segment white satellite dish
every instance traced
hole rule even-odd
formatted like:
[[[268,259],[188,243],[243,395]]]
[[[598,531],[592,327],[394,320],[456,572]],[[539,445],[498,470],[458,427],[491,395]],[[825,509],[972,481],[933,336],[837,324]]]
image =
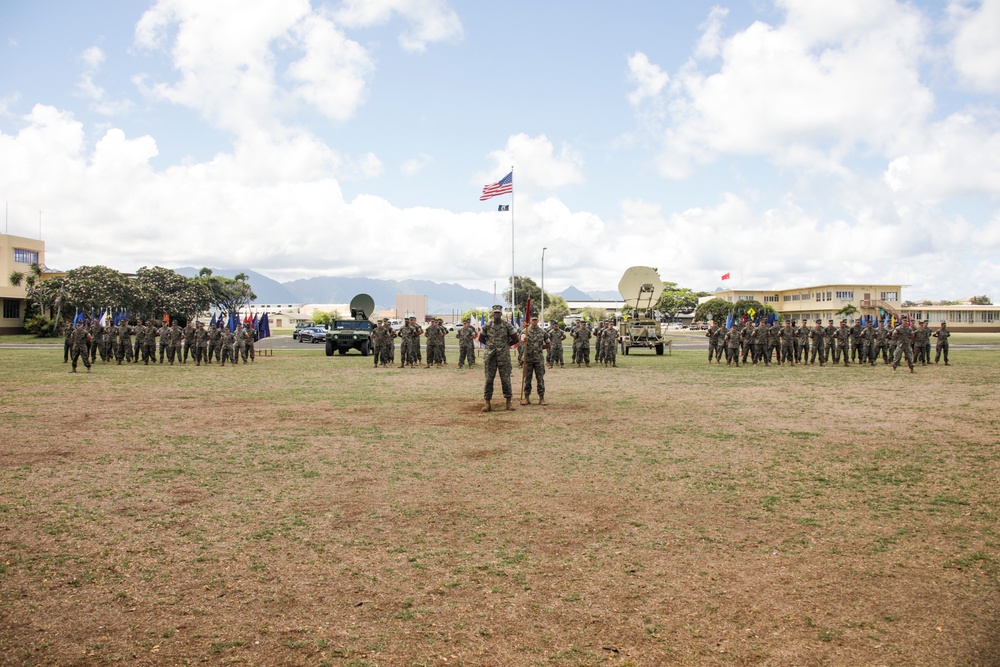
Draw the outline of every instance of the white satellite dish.
[[[373,298],[369,295],[361,293],[355,296],[350,303],[351,316],[356,320],[368,320],[374,311],[375,303]]]
[[[641,312],[652,309],[657,302],[664,289],[664,284],[655,268],[642,266],[635,266],[627,269],[619,282],[618,289],[625,302],[634,309]]]

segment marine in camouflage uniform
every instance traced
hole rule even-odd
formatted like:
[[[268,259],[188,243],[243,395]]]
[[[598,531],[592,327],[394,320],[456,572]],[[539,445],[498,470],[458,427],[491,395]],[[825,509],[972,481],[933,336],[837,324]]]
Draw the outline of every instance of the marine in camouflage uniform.
[[[159,343],[158,347],[159,351],[159,363],[163,364],[170,348],[171,348],[172,336],[171,330],[169,325],[165,324],[159,329]]]
[[[812,341],[812,354],[809,364],[814,365],[818,356],[821,367],[825,364],[826,355],[825,342],[825,331],[821,320],[816,320],[816,325],[812,329],[810,333],[810,337]]]
[[[206,363],[212,363],[213,357],[216,362],[220,361],[222,341],[222,331],[218,323],[212,323],[208,335],[208,351]]]
[[[492,398],[496,376],[499,374],[503,393],[506,403],[505,407],[508,411],[513,409],[511,405],[512,394],[510,374],[512,366],[510,354],[510,346],[517,341],[516,329],[509,323],[502,320],[502,306],[493,306],[492,321],[484,326],[480,334],[480,340],[485,346],[483,357],[485,375],[484,394],[485,404],[482,411],[487,412],[492,410]]]
[[[143,358],[146,366],[151,360],[155,365],[156,361],[157,337],[160,332],[155,326],[152,321],[147,321],[144,342]]]
[[[770,335],[768,326],[764,324],[756,326],[753,341],[754,348],[752,352],[754,355],[753,363],[755,364],[762,360],[766,365],[770,365],[770,344],[769,339]]]
[[[794,355],[796,334],[792,320],[786,320],[785,327],[780,330],[778,335],[780,342],[778,361],[779,365],[786,363],[793,366],[795,363]]]
[[[425,332],[427,339],[427,363],[426,368],[430,368],[433,365],[439,367],[446,362],[445,353],[445,346],[444,339],[447,333],[447,328],[443,326],[443,320],[435,319]]]
[[[809,341],[810,331],[807,320],[803,319],[801,324],[796,330],[796,338],[795,355],[796,363],[809,363]]]
[[[604,337],[607,330],[607,321],[600,321],[594,333],[594,339],[595,363],[602,364],[604,360],[606,349],[604,341]]]
[[[89,373],[92,365],[89,357],[90,350],[88,346],[92,347],[91,334],[84,328],[83,323],[78,323],[71,334],[71,357],[72,365],[71,372],[76,374],[77,370],[78,360],[82,357],[83,362]]]
[[[139,363],[141,355],[143,351],[146,329],[141,320],[140,319],[134,329],[135,338],[133,352],[133,363]]]
[[[591,331],[581,320],[572,333],[574,340],[574,360],[578,367],[583,363],[589,368],[590,356],[590,345]]]
[[[385,324],[384,320],[379,320],[372,331],[371,339],[373,362],[373,367],[376,368],[380,365],[383,354],[383,347],[385,343],[383,335]]]
[[[183,357],[180,362],[185,365],[190,353],[193,355],[192,351],[194,344],[195,324],[190,320],[188,320],[183,330]]]
[[[200,366],[203,359],[207,364],[208,350],[208,343],[209,333],[205,328],[203,322],[198,322],[195,329],[193,338],[194,348],[194,358],[196,366]]]
[[[403,325],[399,330],[398,334],[401,339],[400,352],[401,362],[398,368],[402,368],[407,365],[413,366],[414,360],[414,356],[411,349],[414,336],[414,330],[410,325],[410,318],[406,318]]]
[[[550,348],[548,351],[547,360],[549,368],[553,368],[555,363],[564,368],[563,349],[563,341],[566,337],[566,333],[556,322],[552,322],[549,334],[550,342]]]
[[[850,328],[850,338],[851,362],[856,361],[860,355],[860,338],[863,327],[859,321],[855,320],[853,324]],[[865,359],[861,359],[859,363],[865,363]]]
[[[875,336],[871,360],[873,364],[880,355],[884,364],[888,364],[887,349],[887,344],[888,330],[884,323],[876,323]]]
[[[849,364],[848,360],[850,339],[850,332],[846,320],[842,320],[839,327],[833,330],[833,343],[832,352],[834,365],[839,364],[842,356],[845,367]]]
[[[524,377],[522,405],[529,405],[532,388],[532,376],[534,376],[537,387],[538,405],[545,405],[545,386],[544,379],[545,371],[544,354],[545,348],[548,344],[548,337],[545,331],[538,326],[538,315],[533,315],[528,326],[520,337],[520,344],[524,351]]]
[[[930,361],[930,344],[929,342],[931,333],[927,325],[927,321],[922,321],[915,330],[915,340],[914,344],[915,358],[915,363],[918,362],[922,365],[927,365]]]
[[[99,352],[100,343],[103,336],[104,328],[100,323],[98,319],[92,319],[89,332],[90,333],[88,354],[92,363],[95,362]]]
[[[718,350],[720,326],[719,328],[713,320],[705,335],[708,340],[708,362],[711,363]]]
[[[911,373],[915,372],[914,367],[911,348],[914,337],[913,329],[903,320],[894,330],[891,337],[896,341],[897,345],[892,367],[895,372],[902,358],[905,357]]]
[[[609,322],[604,334],[602,341],[605,348],[603,358],[604,365],[609,366],[616,367],[616,362],[618,339],[618,330]]]
[[[939,329],[932,334],[937,339],[935,359],[935,363],[939,362],[943,353],[945,365],[949,365],[948,357],[949,347],[949,343],[948,339],[952,333],[947,330],[946,322],[942,321]]]
[[[459,344],[459,355],[458,368],[461,369],[466,362],[471,369],[475,364],[475,331],[471,326],[469,319],[465,319],[462,326],[456,333]]]
[[[862,329],[860,333],[859,340],[860,349],[859,354],[860,364],[868,363],[874,367],[875,362],[874,347],[876,332],[869,320]]]
[[[227,359],[231,361],[233,366],[238,366],[238,361],[235,356],[235,334],[228,329],[227,327],[222,328],[220,344],[221,352],[221,365],[225,366]]]
[[[383,339],[382,356],[381,362],[384,367],[394,363],[395,351],[395,345],[394,341],[396,334],[392,327],[390,322],[386,319],[382,335]]]
[[[62,332],[64,336],[64,364],[69,362],[72,334],[75,327],[68,323],[63,323],[62,328]]]
[[[734,323],[729,329],[725,336],[726,351],[727,359],[727,366],[734,362],[739,368],[740,360],[740,349],[742,338],[742,333],[738,324]]]
[[[117,328],[118,340],[115,352],[116,361],[120,365],[124,359],[129,364],[132,360],[132,342],[131,338],[132,332],[132,327],[128,324],[127,320],[123,320]]]

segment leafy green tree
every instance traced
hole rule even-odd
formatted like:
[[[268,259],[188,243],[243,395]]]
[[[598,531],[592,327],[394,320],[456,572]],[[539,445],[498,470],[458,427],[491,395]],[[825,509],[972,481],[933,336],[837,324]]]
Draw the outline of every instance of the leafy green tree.
[[[238,312],[246,308],[250,303],[256,299],[256,295],[252,290],[245,273],[239,273],[231,279],[221,276],[213,276],[211,269],[204,267],[199,272],[198,276],[194,280],[204,285],[209,293],[209,304],[226,312]]]
[[[136,282],[117,271],[108,267],[98,265],[80,267],[68,271],[66,275],[57,280],[62,291],[67,309],[78,310],[89,315],[95,315],[107,308],[116,309],[125,309],[132,313],[136,313],[141,300]]]
[[[15,287],[24,287],[27,299],[31,302],[35,309],[34,318],[29,327],[29,320],[33,317],[25,312],[25,325],[29,332],[41,336],[51,335],[57,330],[60,320],[60,312],[65,295],[61,280],[55,279],[45,279],[43,268],[36,262],[31,264],[27,273],[16,271],[10,273],[8,279],[10,284]],[[55,317],[51,319],[47,316],[54,311]]]
[[[980,296],[973,296],[970,300],[970,305],[992,305],[992,301],[988,295],[982,295]]]
[[[664,281],[664,290],[654,306],[655,310],[659,311],[665,315],[670,319],[674,319],[679,312],[689,312],[695,309],[698,304],[698,294],[688,288],[677,287],[677,283]]]
[[[476,325],[481,321],[489,322],[492,316],[491,311],[487,309],[471,309],[464,312],[462,316],[462,320],[469,319],[471,324]]]
[[[312,315],[312,320],[316,325],[325,326],[329,326],[341,318],[339,311],[334,310],[329,312],[315,311]]]
[[[732,304],[720,298],[715,298],[698,305],[695,311],[694,318],[697,321],[702,321],[713,320],[716,322],[724,322],[729,314],[732,312]]]
[[[581,319],[586,322],[598,322],[608,318],[609,316],[605,309],[596,307],[585,307],[580,310]]]
[[[846,317],[850,317],[857,313],[858,309],[852,304],[848,304],[836,312],[836,314]]]
[[[562,323],[566,317],[570,314],[570,310],[566,301],[563,297],[556,295],[552,295],[546,294],[545,301],[545,309],[544,316],[547,321],[553,321]]]
[[[172,270],[157,266],[150,268],[144,266],[137,271],[135,281],[139,295],[137,313],[149,318],[158,319],[164,315],[169,315],[173,318],[187,319],[207,309],[211,303],[211,293],[198,278],[188,278]]]

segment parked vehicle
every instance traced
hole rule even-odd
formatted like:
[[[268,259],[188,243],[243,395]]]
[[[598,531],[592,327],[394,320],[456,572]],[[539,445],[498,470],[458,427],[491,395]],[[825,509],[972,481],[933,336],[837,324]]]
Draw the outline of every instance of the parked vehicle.
[[[312,327],[316,325],[314,325],[307,322],[298,322],[295,326],[292,336],[294,340],[298,339],[299,334],[303,329]]]
[[[327,332],[324,327],[316,326],[299,329],[298,341],[302,343],[324,343],[326,340]]]

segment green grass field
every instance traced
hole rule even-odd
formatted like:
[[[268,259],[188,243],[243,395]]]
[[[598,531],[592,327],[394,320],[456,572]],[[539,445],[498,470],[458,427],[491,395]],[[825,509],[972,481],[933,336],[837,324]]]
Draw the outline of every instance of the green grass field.
[[[989,350],[955,351],[952,366],[919,367],[914,375],[881,367],[723,367],[705,364],[703,352],[619,356],[619,368],[559,368],[546,374],[548,406],[481,414],[482,369],[377,369],[357,354],[328,358],[311,345],[236,368],[105,365],[72,376],[56,350],[0,350],[4,379],[0,392],[0,662],[10,664],[456,665],[1000,665],[997,465],[999,353]]]

